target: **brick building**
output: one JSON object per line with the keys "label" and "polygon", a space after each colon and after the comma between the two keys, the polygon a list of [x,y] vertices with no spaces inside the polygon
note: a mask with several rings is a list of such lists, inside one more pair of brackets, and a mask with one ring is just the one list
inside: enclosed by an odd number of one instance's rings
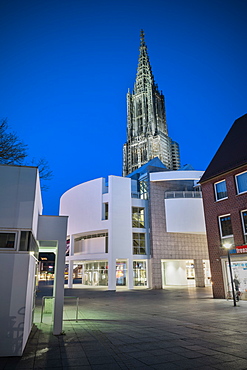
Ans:
{"label": "brick building", "polygon": [[206,227],[213,287],[213,293],[215,298],[224,298],[230,289],[230,279],[226,245],[231,245],[230,250],[233,277],[238,279],[240,283],[240,291],[243,293],[241,298],[245,298],[247,287],[247,189],[247,148],[246,144],[247,126],[247,113],[235,121],[209,165],[200,181],[202,188]]}

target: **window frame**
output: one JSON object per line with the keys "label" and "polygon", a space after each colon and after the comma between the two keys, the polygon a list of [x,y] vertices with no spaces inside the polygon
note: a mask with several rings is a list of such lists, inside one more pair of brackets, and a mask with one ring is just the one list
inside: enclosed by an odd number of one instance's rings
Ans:
{"label": "window frame", "polygon": [[247,176],[247,171],[244,171],[235,175],[235,179],[237,194],[242,194],[247,192],[247,187],[246,190],[240,192],[239,189],[238,182],[237,180],[238,176],[242,175],[246,173]]}
{"label": "window frame", "polygon": [[[145,229],[146,227],[146,222],[145,224],[146,219],[145,214],[145,207],[133,206],[132,206],[132,228],[137,229]],[[134,220],[133,215],[136,214],[138,215],[137,219],[135,219]],[[138,226],[134,226],[135,221],[137,224],[138,222]],[[139,210],[136,212],[133,211],[135,209]],[[142,211],[143,211],[143,213],[139,212]],[[142,217],[143,215],[143,219],[142,221]],[[143,226],[141,226],[142,224],[143,222]]]}
{"label": "window frame", "polygon": [[[137,255],[142,255],[140,256],[147,255],[147,251],[146,238],[146,233],[144,232],[133,232],[132,235],[132,254],[136,256]],[[139,252],[141,252],[141,248],[144,248],[144,252],[146,253],[134,253],[134,248],[139,249]],[[138,240],[139,241],[139,245],[137,246],[134,245],[134,240]],[[144,247],[142,246],[141,245],[140,241],[143,241],[144,238]],[[138,234],[139,236],[138,238],[134,238],[134,234]],[[144,236],[143,240],[140,236],[140,234]]]}
{"label": "window frame", "polygon": [[1,248],[0,246],[0,251],[16,251],[17,249],[18,238],[18,234],[19,234],[17,230],[4,229],[2,230],[1,228],[0,233],[1,234],[13,234],[15,235],[14,242],[14,246],[10,248]]}
{"label": "window frame", "polygon": [[247,222],[246,224],[246,228],[245,226],[243,214],[245,211],[247,214],[247,209],[243,210],[240,211],[241,215],[242,228],[243,232],[244,238],[245,243],[247,244]]}
{"label": "window frame", "polygon": [[[221,180],[215,183],[214,184],[215,200],[217,201],[221,201],[225,199],[228,199],[228,195],[227,189],[226,180],[224,179],[222,180]],[[226,193],[227,195],[225,197],[219,198],[218,199],[218,194],[219,194],[216,189],[217,189],[217,185],[223,182],[224,182],[225,182],[226,189]]]}
{"label": "window frame", "polygon": [[103,220],[108,220],[109,218],[109,204],[110,203],[106,202],[104,203],[103,204]]}
{"label": "window frame", "polygon": [[[229,234],[225,236],[222,235],[221,219],[225,217],[230,217],[230,222],[231,220],[231,214],[224,214],[226,215],[222,215],[218,216],[219,228],[220,232],[220,236],[222,240],[232,237],[233,237],[233,233],[231,234]],[[231,222],[231,226],[232,228],[232,224]]]}

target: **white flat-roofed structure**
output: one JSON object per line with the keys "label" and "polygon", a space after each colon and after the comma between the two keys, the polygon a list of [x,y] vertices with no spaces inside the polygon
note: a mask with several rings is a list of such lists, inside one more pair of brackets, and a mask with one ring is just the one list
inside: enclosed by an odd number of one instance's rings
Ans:
{"label": "white flat-roofed structure", "polygon": [[[167,171],[160,161],[156,158],[126,177],[109,176],[107,180],[101,178],[89,181],[70,189],[62,195],[60,202],[60,215],[68,215],[68,252],[66,260],[69,267],[68,274],[68,281],[69,287],[73,287],[73,278],[78,278],[82,287],[104,286],[111,291],[122,285],[130,289],[139,287],[161,288],[167,285],[184,285],[192,283],[198,286],[205,286],[209,281],[209,274],[207,247],[203,209],[200,189],[198,182],[203,172],[191,170],[177,171]],[[161,171],[156,170],[161,167]]]}
{"label": "white flat-roofed structure", "polygon": [[[68,238],[70,245],[69,255],[65,258],[69,265],[68,285],[72,287],[73,269],[79,266],[83,285],[90,286],[107,286],[109,290],[115,290],[117,286],[125,286],[131,289],[138,283],[148,287],[148,271],[147,262],[149,255],[147,236],[147,200],[131,198],[136,181],[127,178],[110,175],[106,186],[105,179],[101,178],[86,182],[70,189],[62,195],[60,202],[60,215],[69,215],[68,230]],[[137,219],[139,211],[142,219],[133,229],[132,215],[134,211]],[[143,268],[142,272],[137,271],[136,273],[143,276],[135,278],[135,271],[139,266]]]}
{"label": "white flat-roofed structure", "polygon": [[56,255],[55,279],[53,291],[54,298],[53,323],[53,334],[60,334],[62,330],[64,286],[64,272],[67,226],[67,217],[47,216],[42,215],[42,202],[38,169],[34,167],[4,165],[0,165],[0,257],[1,261],[0,276],[0,287],[2,298],[0,308],[0,326],[1,330],[0,341],[0,356],[21,356],[32,328],[33,320],[33,313],[35,306],[36,279],[38,263],[38,254],[40,250],[53,251]]}

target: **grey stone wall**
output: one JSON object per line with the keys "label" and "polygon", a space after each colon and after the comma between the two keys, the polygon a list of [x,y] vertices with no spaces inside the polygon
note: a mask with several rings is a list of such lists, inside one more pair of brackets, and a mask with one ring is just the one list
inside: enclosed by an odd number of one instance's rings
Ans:
{"label": "grey stone wall", "polygon": [[164,180],[160,182],[150,182],[149,218],[150,222],[150,237],[151,259],[151,287],[154,289],[162,289],[161,259],[193,259],[194,261],[196,280],[196,286],[204,286],[204,276],[202,260],[209,260],[206,235],[199,234],[179,233],[167,233],[166,229],[165,210],[164,194],[168,186]]}

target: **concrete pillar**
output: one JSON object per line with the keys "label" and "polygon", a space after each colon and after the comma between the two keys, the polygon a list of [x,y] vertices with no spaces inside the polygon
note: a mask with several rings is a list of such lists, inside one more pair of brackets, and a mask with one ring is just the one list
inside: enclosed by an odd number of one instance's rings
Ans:
{"label": "concrete pillar", "polygon": [[[68,288],[72,288],[73,286],[73,261],[69,261],[68,278]],[[70,245],[69,256],[74,256],[74,235],[70,235]]]}
{"label": "concrete pillar", "polygon": [[68,274],[68,288],[73,288],[73,264],[74,266],[73,261],[69,261]]}
{"label": "concrete pillar", "polygon": [[161,263],[160,259],[158,259],[152,258],[151,263],[152,268],[151,266],[152,285],[152,289],[162,289],[162,278]]}
{"label": "concrete pillar", "polygon": [[55,271],[55,275],[53,291],[53,296],[55,297],[54,302],[53,323],[53,335],[57,335],[61,334],[62,330],[63,316],[64,291],[64,278],[65,256],[65,248],[60,248],[59,250],[59,244],[57,247],[56,256]]}
{"label": "concrete pillar", "polygon": [[127,261],[128,271],[127,269],[128,279],[128,289],[132,289],[134,288],[133,277],[133,263],[132,259],[131,259]]}
{"label": "concrete pillar", "polygon": [[196,286],[197,287],[205,287],[205,280],[203,264],[203,260],[199,259],[194,259],[195,278]]}
{"label": "concrete pillar", "polygon": [[116,290],[116,259],[112,258],[109,258],[108,263],[108,290]]}

